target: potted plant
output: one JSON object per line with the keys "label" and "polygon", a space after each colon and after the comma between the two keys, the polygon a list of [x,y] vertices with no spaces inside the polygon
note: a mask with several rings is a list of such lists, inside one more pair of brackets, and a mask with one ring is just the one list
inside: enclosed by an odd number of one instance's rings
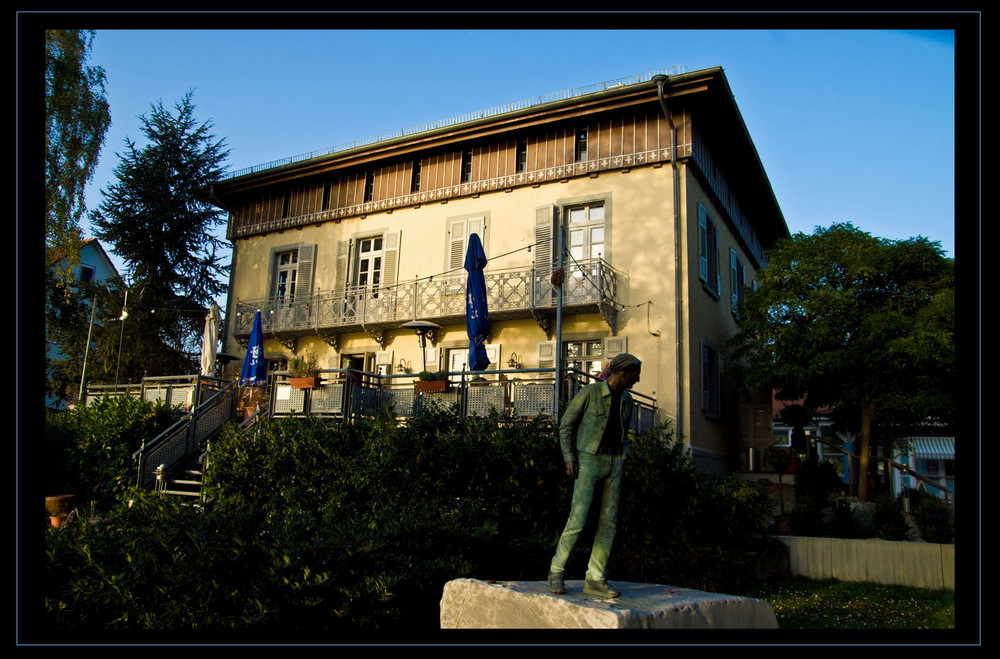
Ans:
{"label": "potted plant", "polygon": [[319,375],[318,358],[312,353],[307,353],[303,356],[297,356],[292,358],[289,362],[288,368],[289,372],[289,383],[292,388],[303,389],[310,389],[320,386],[321,381]]}
{"label": "potted plant", "polygon": [[415,384],[416,390],[420,392],[444,392],[448,389],[447,371],[432,372],[424,371],[418,374],[418,380]]}
{"label": "potted plant", "polygon": [[242,418],[247,419],[255,415],[260,407],[267,400],[267,394],[263,387],[242,386],[238,402],[238,411],[241,412]]}
{"label": "potted plant", "polygon": [[45,497],[45,508],[51,524],[53,527],[58,528],[65,522],[72,508],[74,499],[74,495],[69,494]]}

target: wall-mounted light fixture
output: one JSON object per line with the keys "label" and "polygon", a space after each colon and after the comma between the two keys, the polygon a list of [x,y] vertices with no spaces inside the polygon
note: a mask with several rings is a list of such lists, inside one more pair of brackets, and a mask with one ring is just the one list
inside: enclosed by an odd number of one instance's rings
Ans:
{"label": "wall-mounted light fixture", "polygon": [[517,369],[521,368],[521,364],[518,356],[516,353],[512,352],[510,357],[508,361],[508,366],[512,369]]}

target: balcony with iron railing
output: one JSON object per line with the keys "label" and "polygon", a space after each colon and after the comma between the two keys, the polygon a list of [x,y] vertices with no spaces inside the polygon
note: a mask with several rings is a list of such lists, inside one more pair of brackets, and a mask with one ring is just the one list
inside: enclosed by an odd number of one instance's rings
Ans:
{"label": "balcony with iron railing", "polygon": [[[464,324],[466,309],[466,277],[464,272],[411,281],[381,288],[351,287],[342,292],[321,292],[289,298],[273,297],[237,301],[235,305],[235,322],[231,333],[244,341],[250,334],[255,312],[260,309],[264,335],[290,337],[312,335],[338,334],[356,331],[382,330],[399,327],[401,323],[418,318],[433,321],[441,325]],[[489,317],[496,320],[534,317],[540,323],[555,313],[557,305],[556,291],[550,280],[551,271],[528,267],[485,272]],[[563,310],[569,314],[600,313],[613,326],[619,282],[622,275],[600,258],[587,261],[575,262],[566,267],[563,288]]]}

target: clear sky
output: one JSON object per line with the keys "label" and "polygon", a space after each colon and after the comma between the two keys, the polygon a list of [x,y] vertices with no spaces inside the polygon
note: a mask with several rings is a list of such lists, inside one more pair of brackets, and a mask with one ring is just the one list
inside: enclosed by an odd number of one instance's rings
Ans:
{"label": "clear sky", "polygon": [[666,30],[500,30],[419,28],[412,30],[97,30],[91,63],[104,67],[113,122],[86,202],[91,209],[100,204],[99,190],[109,184],[126,136],[142,143],[137,117],[161,99],[169,107],[192,89],[198,121],[212,120],[216,136],[225,138],[231,150],[229,168],[234,170],[567,89],[677,66],[687,71],[722,66],[792,233],[847,220],[871,234],[896,240],[920,235],[939,242],[950,256],[955,256],[956,49],[954,32],[832,29]]}

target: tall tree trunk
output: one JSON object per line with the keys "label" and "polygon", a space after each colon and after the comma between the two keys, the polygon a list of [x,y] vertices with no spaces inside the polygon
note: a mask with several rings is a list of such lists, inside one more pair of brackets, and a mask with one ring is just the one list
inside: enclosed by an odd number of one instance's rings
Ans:
{"label": "tall tree trunk", "polygon": [[871,433],[871,422],[875,405],[868,403],[863,405],[860,439],[860,445],[858,451],[859,456],[858,493],[858,500],[865,502],[869,500],[869,481],[870,459]]}

